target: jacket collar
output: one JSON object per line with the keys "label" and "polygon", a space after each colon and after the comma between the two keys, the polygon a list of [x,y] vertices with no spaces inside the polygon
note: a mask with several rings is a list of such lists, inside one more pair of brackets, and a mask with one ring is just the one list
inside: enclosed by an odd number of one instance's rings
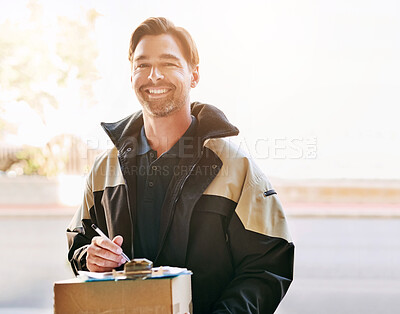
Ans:
{"label": "jacket collar", "polygon": [[[191,104],[191,114],[196,117],[198,123],[196,132],[196,136],[200,138],[202,142],[210,138],[219,138],[223,137],[234,136],[238,134],[239,130],[229,122],[224,113],[217,108],[211,105],[195,102]],[[136,142],[143,124],[143,116],[142,111],[139,111],[119,121],[112,123],[106,123],[102,122],[101,125],[116,147],[119,151],[126,146],[126,142],[129,141],[135,140]]]}

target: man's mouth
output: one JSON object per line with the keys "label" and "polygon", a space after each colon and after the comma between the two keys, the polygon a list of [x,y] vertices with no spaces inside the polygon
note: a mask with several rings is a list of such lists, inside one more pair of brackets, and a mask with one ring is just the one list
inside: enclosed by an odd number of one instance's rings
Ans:
{"label": "man's mouth", "polygon": [[171,88],[145,88],[144,90],[147,95],[151,98],[156,98],[165,96],[165,95],[171,91]]}

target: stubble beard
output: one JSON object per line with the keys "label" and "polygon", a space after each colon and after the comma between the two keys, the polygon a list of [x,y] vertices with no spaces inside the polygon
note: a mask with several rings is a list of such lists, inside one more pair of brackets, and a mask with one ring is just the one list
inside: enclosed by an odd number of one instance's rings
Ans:
{"label": "stubble beard", "polygon": [[172,100],[169,100],[165,101],[165,100],[161,102],[152,102],[144,101],[143,100],[142,105],[144,108],[151,116],[156,117],[165,117],[176,111],[181,107]]}
{"label": "stubble beard", "polygon": [[183,107],[189,102],[189,93],[179,98],[174,98],[173,96],[166,99],[161,100],[149,101],[142,97],[138,98],[145,111],[154,117],[166,117],[174,113],[179,110]]}

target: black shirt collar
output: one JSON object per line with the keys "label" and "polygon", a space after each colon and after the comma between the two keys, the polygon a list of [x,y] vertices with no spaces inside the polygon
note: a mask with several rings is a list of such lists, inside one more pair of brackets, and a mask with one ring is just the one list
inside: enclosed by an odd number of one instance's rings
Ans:
{"label": "black shirt collar", "polygon": [[[189,139],[193,139],[195,132],[197,123],[197,119],[192,115],[191,116],[192,120],[191,123],[186,131],[183,135],[173,147],[172,147],[165,153],[162,155],[172,155],[179,156],[180,148],[184,147],[189,144],[186,141]],[[152,149],[149,144],[146,136],[144,126],[142,126],[138,139],[137,154],[138,155],[142,155],[147,153],[152,150]]]}

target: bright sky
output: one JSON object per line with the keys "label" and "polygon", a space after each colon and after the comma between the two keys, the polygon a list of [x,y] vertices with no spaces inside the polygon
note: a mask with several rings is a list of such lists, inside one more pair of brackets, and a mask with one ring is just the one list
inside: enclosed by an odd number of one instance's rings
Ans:
{"label": "bright sky", "polygon": [[[49,21],[59,15],[79,16],[82,8],[95,8],[102,15],[96,23],[96,35],[100,55],[97,62],[102,78],[95,87],[98,104],[94,110],[82,112],[72,104],[61,108],[60,113],[55,113],[51,128],[55,132],[74,132],[86,139],[104,144],[106,140],[99,125],[99,121],[116,121],[141,108],[130,87],[130,70],[127,54],[130,35],[137,25],[149,16],[166,16],[177,25],[185,27],[194,37],[200,53],[200,83],[192,93],[192,99],[216,105],[225,112],[228,117],[242,132],[237,144],[246,148],[268,175],[285,178],[375,178],[400,179],[400,129],[396,107],[400,104],[400,38],[398,34],[400,27],[400,3],[394,0],[374,1],[264,1],[139,1],[49,1],[39,1],[44,5],[45,17]],[[0,23],[6,18],[23,19],[28,16],[24,1],[1,1]],[[33,124],[25,120],[25,134],[44,139],[49,130],[36,127],[38,133],[32,133]]]}

